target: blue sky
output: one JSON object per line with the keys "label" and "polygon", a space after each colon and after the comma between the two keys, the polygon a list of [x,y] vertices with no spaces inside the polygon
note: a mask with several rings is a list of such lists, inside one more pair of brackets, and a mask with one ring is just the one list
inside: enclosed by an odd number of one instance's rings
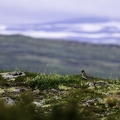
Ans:
{"label": "blue sky", "polygon": [[120,20],[120,0],[0,0],[0,24],[5,24],[14,23],[12,24],[19,23],[41,23],[55,21],[63,21],[68,19],[72,19],[82,17],[96,16],[99,17],[107,17],[107,18]]}

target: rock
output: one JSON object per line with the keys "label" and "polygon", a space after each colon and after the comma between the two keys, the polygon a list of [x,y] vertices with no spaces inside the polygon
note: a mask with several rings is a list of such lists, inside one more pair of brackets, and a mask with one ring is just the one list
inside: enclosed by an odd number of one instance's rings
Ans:
{"label": "rock", "polygon": [[93,99],[89,100],[85,103],[91,104],[94,104],[95,102],[95,100]]}
{"label": "rock", "polygon": [[102,85],[107,85],[107,82],[101,81],[99,81],[95,84]]}
{"label": "rock", "polygon": [[43,106],[43,102],[38,102],[34,101],[33,103],[32,101],[32,104],[38,106],[38,107]]}
{"label": "rock", "polygon": [[23,88],[18,88],[17,90],[16,88],[14,92],[19,92],[17,93],[23,92],[26,90]]}
{"label": "rock", "polygon": [[0,73],[4,79],[11,79],[15,80],[13,78],[19,77],[20,76],[24,76],[26,74],[24,72],[20,72],[16,71],[14,72],[10,72]]}
{"label": "rock", "polygon": [[4,102],[5,106],[7,106],[7,107],[15,105],[14,99],[13,101],[10,97],[3,97],[1,98],[0,99],[0,100]]}
{"label": "rock", "polygon": [[41,100],[45,99],[45,97],[41,95],[39,97],[40,101]]}
{"label": "rock", "polygon": [[15,78],[13,76],[8,73],[3,73],[2,76],[4,79],[10,79]]}
{"label": "rock", "polygon": [[35,101],[31,103],[37,107],[48,107],[52,105],[48,104],[44,104],[44,102],[42,101],[38,102]]}
{"label": "rock", "polygon": [[17,71],[9,73],[14,76],[20,76],[24,73],[20,72],[15,72]]}
{"label": "rock", "polygon": [[25,92],[25,90],[26,89],[22,88],[21,87],[20,92]]}
{"label": "rock", "polygon": [[86,101],[82,101],[85,106],[95,105],[94,104],[101,101],[103,99],[99,98],[94,98],[96,99],[91,99]]}
{"label": "rock", "polygon": [[58,93],[59,91],[53,88],[54,89],[50,89],[50,92],[54,93]]}
{"label": "rock", "polygon": [[96,85],[92,82],[93,83],[89,83],[89,87],[92,87]]}
{"label": "rock", "polygon": [[102,86],[108,85],[107,84],[107,82],[101,81],[96,81],[98,82],[93,82],[89,83],[89,87]]}
{"label": "rock", "polygon": [[55,94],[59,92],[59,90],[54,89],[53,87],[52,89],[46,90],[45,90],[42,92],[48,93]]}
{"label": "rock", "polygon": [[96,98],[97,101],[101,101],[103,99],[99,98]]}
{"label": "rock", "polygon": [[32,104],[38,106],[36,107],[40,107],[46,104],[44,103],[47,103],[47,100],[45,99],[41,100],[39,102],[35,101],[32,102]]}

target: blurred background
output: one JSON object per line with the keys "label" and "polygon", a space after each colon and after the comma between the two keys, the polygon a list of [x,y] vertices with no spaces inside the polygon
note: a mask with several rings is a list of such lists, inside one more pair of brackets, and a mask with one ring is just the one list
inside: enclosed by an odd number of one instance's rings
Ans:
{"label": "blurred background", "polygon": [[120,0],[102,0],[98,1],[94,0],[59,0],[61,1],[53,0],[5,0],[0,2],[0,70],[13,70],[17,68],[24,70],[32,71],[40,73],[42,72],[47,73],[51,73],[56,72],[60,74],[80,74],[82,69],[85,69],[87,73],[94,76],[101,77],[117,79],[120,74],[120,11]]}

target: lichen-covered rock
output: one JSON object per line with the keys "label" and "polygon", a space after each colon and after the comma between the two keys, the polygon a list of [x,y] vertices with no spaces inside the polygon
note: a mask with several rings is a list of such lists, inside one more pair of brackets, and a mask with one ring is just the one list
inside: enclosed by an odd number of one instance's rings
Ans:
{"label": "lichen-covered rock", "polygon": [[104,86],[108,85],[108,83],[104,81],[96,81],[98,82],[93,82],[89,83],[89,87],[100,86]]}
{"label": "lichen-covered rock", "polygon": [[9,97],[2,97],[1,99],[0,97],[0,101],[3,101],[6,107],[7,105],[7,107],[11,106],[15,105],[15,104],[14,100]]}
{"label": "lichen-covered rock", "polygon": [[16,79],[12,79],[20,76],[24,76],[26,74],[23,72],[13,71],[15,72],[10,72],[0,73],[4,79],[14,80],[13,81]]}
{"label": "lichen-covered rock", "polygon": [[43,106],[43,102],[38,102],[34,101],[33,103],[32,101],[32,104],[38,106],[36,107],[40,107]]}

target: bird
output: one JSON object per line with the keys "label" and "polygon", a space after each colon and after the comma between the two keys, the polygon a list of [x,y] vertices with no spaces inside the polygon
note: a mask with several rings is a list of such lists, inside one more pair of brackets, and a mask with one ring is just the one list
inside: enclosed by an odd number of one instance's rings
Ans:
{"label": "bird", "polygon": [[90,78],[90,76],[85,73],[85,70],[80,71],[82,72],[82,78],[86,80]]}

